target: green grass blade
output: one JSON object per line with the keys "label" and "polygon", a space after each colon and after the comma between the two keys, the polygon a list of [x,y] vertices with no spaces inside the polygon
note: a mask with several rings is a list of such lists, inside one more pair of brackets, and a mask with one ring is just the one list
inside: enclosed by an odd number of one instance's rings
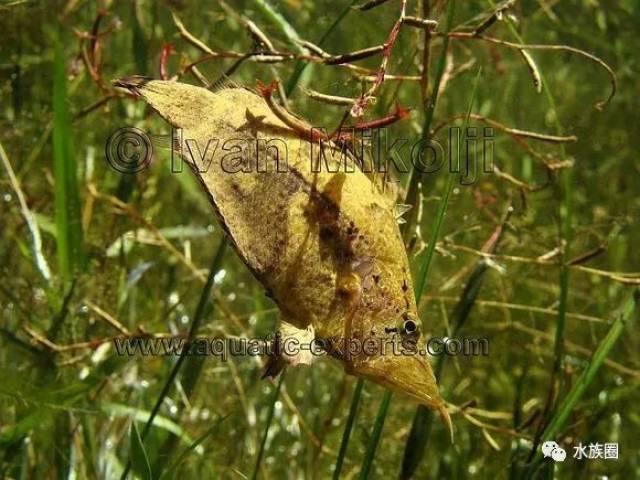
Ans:
{"label": "green grass blade", "polygon": [[285,377],[285,370],[280,375],[280,377],[273,391],[270,403],[264,431],[255,464],[251,479],[256,480],[257,479],[261,464],[264,454],[269,431],[273,418],[275,410],[275,405],[279,397],[279,393]]}
{"label": "green grass blade", "polygon": [[375,419],[374,426],[371,437],[368,443],[359,477],[359,480],[366,480],[370,473],[379,441],[384,425],[389,406],[391,401],[392,393],[390,390],[385,390],[385,392]]}
{"label": "green grass blade", "polygon": [[[559,275],[559,283],[560,293],[558,303],[558,314],[556,322],[556,329],[554,343],[554,365],[551,374],[551,389],[556,378],[558,378],[563,368],[564,350],[564,337],[567,306],[570,282],[570,269],[568,263],[570,256],[573,231],[572,222],[573,168],[567,168],[562,173],[562,199],[559,211],[560,223],[560,233],[564,246],[561,253],[561,263]],[[544,93],[556,119],[556,131],[558,135],[563,135],[563,129],[559,120],[554,98],[541,71],[540,76],[543,86]],[[566,151],[564,145],[560,146],[560,156],[561,160],[566,160]]]}
{"label": "green grass blade", "polygon": [[130,433],[130,456],[134,475],[139,478],[145,480],[151,480],[152,477],[150,463],[134,419],[131,424]]}
{"label": "green grass blade", "polygon": [[278,30],[288,41],[294,50],[299,53],[303,52],[302,48],[299,43],[300,37],[297,32],[284,16],[271,6],[267,0],[253,0],[252,3]]}
{"label": "green grass blade", "polygon": [[68,285],[74,274],[84,263],[83,241],[80,202],[77,175],[77,166],[71,142],[70,120],[67,102],[66,67],[64,55],[60,40],[56,37],[54,46],[53,105],[54,116],[53,123],[53,155],[55,190],[55,219],[57,234],[57,252],[61,278],[64,285]]}
{"label": "green grass blade", "polygon": [[[621,312],[593,354],[587,366],[573,385],[556,410],[553,416],[542,434],[542,441],[553,440],[557,438],[572,412],[588,388],[593,382],[598,372],[615,344],[627,327],[637,320],[637,307],[640,300],[640,290],[635,289],[632,295],[625,303]],[[541,450],[537,450],[530,472],[542,461]]]}
{"label": "green grass blade", "polygon": [[[313,68],[312,63],[300,60],[295,64],[293,73],[289,79],[285,90],[287,95],[291,95],[298,82],[307,68]],[[352,6],[359,0],[351,0],[337,16],[325,33],[322,35],[316,43],[320,47],[322,47],[329,36],[341,22],[348,13],[352,10]]]}
{"label": "green grass blade", "polygon": [[138,2],[131,2],[131,16],[133,25],[132,32],[132,51],[137,73],[140,75],[146,75],[148,67],[149,47],[149,42],[146,36],[146,34],[139,18],[141,14],[139,10],[141,8],[142,4]]}
{"label": "green grass blade", "polygon": [[353,395],[347,419],[343,433],[340,447],[333,475],[333,480],[339,480],[351,433],[355,419],[364,384],[364,380],[360,378],[357,381]]}
{"label": "green grass blade", "polygon": [[[448,206],[450,195],[455,181],[459,176],[451,171],[448,176],[444,194],[439,204],[435,218],[432,225],[432,231],[430,240],[424,257],[421,263],[415,290],[416,301],[418,304],[426,286],[426,281],[435,251],[436,245]],[[471,100],[470,101],[466,118],[462,131],[466,133],[469,123],[470,115],[475,101],[479,79],[483,68],[479,68],[474,82]]]}
{"label": "green grass blade", "polygon": [[24,194],[9,159],[1,142],[0,143],[0,159],[7,173],[9,180],[18,199],[23,216],[31,234],[31,250],[37,267],[42,276],[47,283],[51,281],[51,275],[50,268],[42,249],[42,239],[40,233],[40,227],[38,219],[38,215],[33,213],[29,208]]}
{"label": "green grass blade", "polygon": [[[401,470],[400,479],[407,479],[413,476],[424,455],[431,431],[434,415],[427,407],[420,405],[416,410],[409,435],[406,442]],[[468,279],[462,293],[451,314],[451,335],[454,336],[465,324],[477,299],[484,279],[489,268],[485,260],[481,259],[473,270]],[[439,382],[446,357],[439,355],[434,373],[437,381]],[[494,245],[494,249],[500,240],[500,236],[512,210],[508,210],[502,224],[502,228]]]}
{"label": "green grass blade", "polygon": [[[432,412],[421,404],[416,410],[405,448],[401,470],[400,478],[410,478],[419,464],[423,457],[431,430],[433,418]],[[418,304],[426,286],[427,275],[431,264],[440,230],[443,222],[454,180],[458,177],[453,173],[449,173],[445,193],[440,203],[433,223],[431,236],[427,251],[421,264],[415,291]],[[487,266],[481,261],[474,270],[454,310],[454,333],[463,325],[470,312],[471,308],[477,297]],[[469,124],[470,116],[475,102],[478,84],[482,70],[480,67],[474,81],[473,89],[463,129],[465,133]],[[440,373],[443,367],[444,358],[440,357],[436,371],[436,378],[439,382]]]}
{"label": "green grass blade", "polygon": [[[431,432],[434,418],[433,411],[422,405],[418,405],[412,423],[411,429],[406,442],[401,469],[400,479],[408,479],[412,477],[424,456]],[[452,337],[464,325],[477,298],[484,277],[488,268],[485,262],[481,260],[472,272],[452,314]],[[437,382],[440,381],[441,374],[446,356],[439,356],[437,362],[434,374]]]}
{"label": "green grass blade", "polygon": [[[180,382],[182,387],[183,394],[187,399],[191,399],[196,386],[199,380],[207,356],[194,355],[185,357],[184,363],[183,374]],[[210,291],[211,287],[205,287],[195,312],[194,321],[191,326],[190,333],[190,337],[195,336],[199,329],[206,312],[206,308],[209,303],[209,295],[204,296],[204,291]],[[226,245],[226,240],[223,240],[214,258],[211,272],[217,273],[221,264]],[[160,451],[163,452],[173,452],[180,437],[173,432],[165,441]],[[165,466],[165,462],[171,459],[169,455],[164,454],[157,457],[154,464],[154,471],[161,472]]]}
{"label": "green grass blade", "polygon": [[410,479],[414,474],[416,470],[423,458],[430,434],[433,423],[433,412],[423,405],[419,405],[416,410],[408,437],[406,443],[399,477],[401,480]]}
{"label": "green grass blade", "polygon": [[[149,419],[150,415],[149,411],[137,408],[132,406],[113,403],[106,403],[100,407],[106,413],[114,417],[129,417],[136,422],[146,423]],[[156,415],[152,422],[155,427],[160,428],[172,433],[180,438],[187,443],[193,442],[193,439],[176,423],[172,420],[166,417],[160,415]]]}
{"label": "green grass blade", "polygon": [[221,424],[228,416],[221,417],[199,437],[180,453],[172,464],[165,470],[162,473],[159,477],[161,480],[168,477],[172,474],[172,478],[177,478],[177,470],[191,452],[196,451],[201,444],[210,436],[219,429]]}

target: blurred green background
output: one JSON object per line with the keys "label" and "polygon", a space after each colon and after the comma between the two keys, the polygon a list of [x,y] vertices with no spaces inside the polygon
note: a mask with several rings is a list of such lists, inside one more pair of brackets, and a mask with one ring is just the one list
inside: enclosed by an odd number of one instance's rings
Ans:
{"label": "blurred green background", "polygon": [[[202,289],[223,235],[203,192],[189,172],[171,173],[168,150],[157,144],[151,166],[135,175],[120,175],[105,162],[104,145],[113,131],[128,125],[162,136],[170,128],[143,104],[112,90],[111,80],[131,73],[158,77],[163,44],[174,45],[165,68],[173,76],[204,54],[181,34],[175,15],[187,31],[214,52],[250,52],[255,46],[245,21],[252,20],[280,52],[302,52],[294,37],[314,42],[333,55],[382,44],[399,15],[400,1],[392,0],[366,12],[347,8],[351,2],[334,0],[238,1],[1,1],[0,5],[0,84],[3,166],[0,170],[0,475],[4,478],[119,478],[130,457],[136,474],[144,477],[146,457],[155,478],[251,478],[267,423],[269,427],[258,472],[260,478],[331,478],[356,381],[330,360],[288,371],[274,405],[274,383],[260,380],[262,358],[188,359],[175,378],[169,377],[178,357],[117,357],[108,339],[123,332],[187,334],[201,300],[199,334],[235,337],[263,336],[274,330],[278,311],[230,247],[218,259],[212,296]],[[441,92],[432,125],[467,112],[480,66],[473,112],[512,128],[548,134],[576,135],[579,141],[560,145],[523,139],[496,129],[495,163],[502,174],[483,174],[473,186],[454,185],[419,310],[427,331],[442,336],[460,316],[459,298],[470,302],[457,335],[490,339],[490,356],[454,357],[442,362],[441,391],[451,405],[457,440],[451,446],[446,428],[437,419],[421,438],[427,445],[413,478],[522,478],[535,439],[577,381],[639,279],[640,162],[638,158],[640,9],[636,1],[522,0],[484,33],[515,43],[571,45],[601,57],[616,73],[619,91],[601,112],[593,106],[609,95],[610,81],[605,69],[570,51],[529,50],[547,90],[538,94],[530,70],[518,50],[475,39],[451,39]],[[622,334],[554,440],[568,449],[566,462],[534,471],[545,478],[633,478],[640,476],[638,390],[640,383],[640,345],[632,326]],[[316,125],[338,126],[346,108],[309,100],[303,88],[356,98],[367,84],[354,72],[342,67],[314,64],[294,83],[295,61],[268,63],[220,58],[198,64],[200,79],[187,71],[180,81],[213,83],[224,75],[246,86],[277,78],[291,88],[288,107]],[[370,477],[397,478],[405,455],[421,455],[408,438],[417,405],[397,393],[393,396]],[[425,113],[418,81],[386,79],[366,119],[387,115],[396,101],[413,110],[410,118],[391,127],[392,136],[420,138]],[[358,477],[384,389],[366,382],[342,469],[342,478]],[[419,266],[448,177],[444,170],[423,179],[421,234],[408,251],[412,264]],[[420,76],[423,62],[424,31],[403,26],[391,56],[387,73]],[[493,13],[493,2],[456,2],[455,31],[470,31]],[[619,442],[619,460],[574,459],[572,445]],[[495,256],[478,270],[479,251],[500,224],[510,204],[513,209]],[[141,432],[164,387],[157,417],[141,446],[130,426],[133,420]],[[443,38],[434,36],[430,45],[432,90]],[[428,7],[444,32],[447,1],[433,1]],[[560,318],[565,318],[562,351],[553,344]],[[422,16],[423,2],[408,0],[407,14]],[[355,63],[375,71],[382,60],[379,55]],[[33,231],[40,232],[42,247],[35,254]],[[568,283],[562,283],[560,262],[567,264]],[[472,282],[477,298],[464,289]],[[446,128],[435,137],[445,142]]]}

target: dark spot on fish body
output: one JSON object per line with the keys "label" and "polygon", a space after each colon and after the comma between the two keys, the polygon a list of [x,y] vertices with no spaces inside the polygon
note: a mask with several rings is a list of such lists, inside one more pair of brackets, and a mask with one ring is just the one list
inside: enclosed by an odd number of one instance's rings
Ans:
{"label": "dark spot on fish body", "polygon": [[339,286],[336,291],[337,296],[345,300],[347,300],[353,298],[354,294],[354,292],[344,286]]}
{"label": "dark spot on fish body", "polygon": [[245,200],[247,197],[246,193],[245,193],[237,182],[233,181],[231,183],[231,188],[235,195],[235,196],[241,200]]}
{"label": "dark spot on fish body", "polygon": [[325,242],[329,242],[334,238],[335,234],[335,230],[326,225],[321,225],[319,230],[319,234],[321,241]]}

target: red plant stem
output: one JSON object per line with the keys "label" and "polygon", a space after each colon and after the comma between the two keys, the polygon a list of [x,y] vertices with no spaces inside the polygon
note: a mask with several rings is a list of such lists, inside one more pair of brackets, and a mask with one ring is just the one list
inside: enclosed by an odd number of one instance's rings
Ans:
{"label": "red plant stem", "polygon": [[363,93],[354,104],[351,110],[351,115],[355,117],[361,117],[374,94],[384,81],[388,63],[399,32],[406,15],[406,8],[407,0],[401,0],[401,11],[398,19],[392,28],[384,45],[382,56],[382,61],[374,82],[367,92]]}
{"label": "red plant stem", "polygon": [[174,52],[175,50],[172,44],[168,43],[165,43],[162,48],[159,65],[160,74],[161,80],[168,80],[169,76],[167,70],[167,64],[170,54]]}
{"label": "red plant stem", "polygon": [[394,123],[406,117],[410,114],[409,110],[399,105],[396,105],[396,111],[392,114],[381,118],[366,122],[357,123],[354,128],[358,130],[376,129],[385,127]]}
{"label": "red plant stem", "polygon": [[[273,92],[277,90],[278,82],[272,81],[268,86],[258,80],[257,89],[262,96],[273,113],[286,125],[311,142],[322,140],[347,141],[351,140],[351,133],[347,132],[341,132],[342,128],[340,128],[335,132],[330,135],[326,135],[323,131],[314,128],[309,124],[293,115],[273,100]],[[378,129],[392,124],[408,116],[411,111],[397,104],[396,109],[393,114],[377,119],[365,122],[358,123],[352,127],[348,127],[347,130],[352,130],[359,131],[371,129]]]}

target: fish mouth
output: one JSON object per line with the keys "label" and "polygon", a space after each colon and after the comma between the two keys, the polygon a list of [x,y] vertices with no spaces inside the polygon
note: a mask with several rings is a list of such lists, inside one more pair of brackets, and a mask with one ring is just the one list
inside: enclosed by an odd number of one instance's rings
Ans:
{"label": "fish mouth", "polygon": [[415,353],[408,355],[382,355],[365,359],[361,361],[355,361],[349,368],[350,373],[371,380],[380,385],[391,390],[405,394],[422,405],[438,412],[449,430],[453,443],[453,427],[447,407],[439,392],[437,382],[427,358]]}
{"label": "fish mouth", "polygon": [[354,373],[374,381],[385,387],[404,393],[431,408],[435,408],[444,401],[440,396],[435,378],[426,359],[419,358],[415,355],[398,357],[387,355],[382,356],[355,363],[353,367]]}
{"label": "fish mouth", "polygon": [[126,77],[117,78],[111,81],[111,84],[118,89],[125,92],[133,95],[137,97],[141,97],[142,95],[141,89],[148,83],[154,79],[150,77],[146,77],[142,75],[130,75]]}

